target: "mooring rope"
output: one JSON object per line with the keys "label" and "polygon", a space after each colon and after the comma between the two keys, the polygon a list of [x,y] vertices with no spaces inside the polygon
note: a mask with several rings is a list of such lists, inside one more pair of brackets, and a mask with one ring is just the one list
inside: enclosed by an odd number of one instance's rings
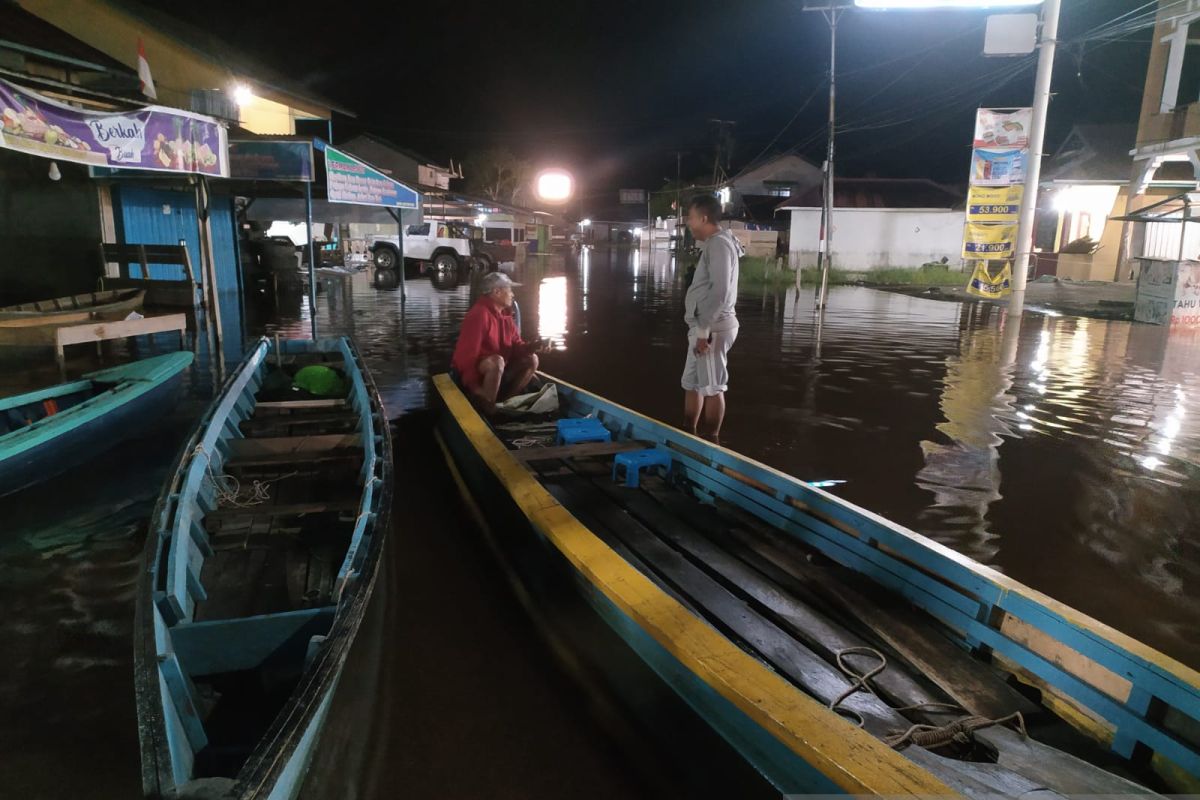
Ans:
{"label": "mooring rope", "polygon": [[[1022,714],[1018,711],[1001,718],[992,719],[976,715],[968,715],[942,725],[914,724],[904,731],[893,731],[883,738],[884,743],[895,749],[899,749],[910,743],[927,748],[935,748],[955,741],[966,743],[975,730],[1016,721],[1018,731],[1024,739],[1028,735]],[[841,703],[861,689],[883,701],[870,683],[871,679],[882,673],[889,666],[886,656],[875,648],[864,646],[837,649],[835,656],[837,667],[852,680],[851,686],[828,704],[829,709],[854,721],[858,727],[864,727],[866,721],[861,714],[853,709],[841,707]],[[948,713],[968,713],[959,705],[950,703],[926,702],[891,709],[897,712],[914,711],[940,711]],[[872,657],[878,660],[878,664],[861,674],[844,660],[853,655]]]}

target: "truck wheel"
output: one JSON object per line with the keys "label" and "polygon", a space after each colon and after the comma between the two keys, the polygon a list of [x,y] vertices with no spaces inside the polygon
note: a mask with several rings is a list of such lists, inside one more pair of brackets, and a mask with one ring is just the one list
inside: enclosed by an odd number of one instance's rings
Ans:
{"label": "truck wheel", "polygon": [[374,251],[374,259],[377,269],[390,270],[396,268],[397,257],[396,253],[391,247],[380,247]]}
{"label": "truck wheel", "polygon": [[448,253],[444,253],[435,257],[433,261],[433,265],[436,272],[440,273],[457,272],[459,265],[457,258],[453,255]]}
{"label": "truck wheel", "polygon": [[479,259],[485,272],[491,272],[496,270],[496,263],[494,258],[490,254],[479,254]]}

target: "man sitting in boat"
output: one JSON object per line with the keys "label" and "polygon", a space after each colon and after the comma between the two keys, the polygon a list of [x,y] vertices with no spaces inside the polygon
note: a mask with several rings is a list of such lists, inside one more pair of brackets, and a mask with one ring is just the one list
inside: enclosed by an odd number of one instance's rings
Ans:
{"label": "man sitting in boat", "polygon": [[513,316],[514,295],[513,287],[521,285],[502,272],[492,272],[483,277],[482,294],[465,316],[452,359],[452,371],[479,409],[486,414],[494,413],[496,403],[526,391],[538,366],[537,345],[523,342]]}

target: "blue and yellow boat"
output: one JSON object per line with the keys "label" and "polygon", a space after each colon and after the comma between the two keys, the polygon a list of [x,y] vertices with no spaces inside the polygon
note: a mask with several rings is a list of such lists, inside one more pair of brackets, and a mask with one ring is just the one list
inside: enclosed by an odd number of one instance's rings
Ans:
{"label": "blue and yellow boat", "polygon": [[[135,628],[135,679],[144,793],[147,797],[290,798],[299,793],[352,645],[374,589],[390,515],[392,484],[391,439],[380,397],[356,348],[348,338],[259,343],[234,371],[184,447],[160,495],[150,526],[137,598]],[[297,374],[305,369],[325,378],[319,396],[302,390]]]}
{"label": "blue and yellow boat", "polygon": [[183,371],[192,363],[193,353],[179,352],[145,359],[87,374],[78,380],[23,394],[0,399],[0,497],[50,478],[99,454],[121,441],[145,430],[146,424],[171,409],[177,399]]}
{"label": "blue and yellow boat", "polygon": [[433,379],[440,404],[438,436],[456,480],[523,601],[566,664],[641,743],[652,742],[654,768],[701,796],[776,796],[789,793],[994,796],[1194,792],[1200,783],[1200,673],[978,562],[804,482],[555,379],[562,418],[590,418],[605,429],[600,441],[556,445],[557,419],[493,423],[483,420],[449,375]]}

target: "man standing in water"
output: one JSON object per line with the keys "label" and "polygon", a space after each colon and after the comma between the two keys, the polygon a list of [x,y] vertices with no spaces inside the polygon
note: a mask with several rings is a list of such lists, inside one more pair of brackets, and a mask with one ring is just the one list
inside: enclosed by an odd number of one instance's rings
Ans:
{"label": "man standing in water", "polygon": [[725,393],[728,381],[728,353],[736,339],[739,325],[735,311],[738,283],[739,258],[743,251],[740,245],[730,232],[720,227],[721,205],[712,194],[693,197],[688,206],[687,224],[694,238],[701,243],[702,252],[685,299],[685,320],[688,326],[688,352],[681,382],[685,395],[685,422],[688,432],[699,433],[717,442],[725,412]]}

